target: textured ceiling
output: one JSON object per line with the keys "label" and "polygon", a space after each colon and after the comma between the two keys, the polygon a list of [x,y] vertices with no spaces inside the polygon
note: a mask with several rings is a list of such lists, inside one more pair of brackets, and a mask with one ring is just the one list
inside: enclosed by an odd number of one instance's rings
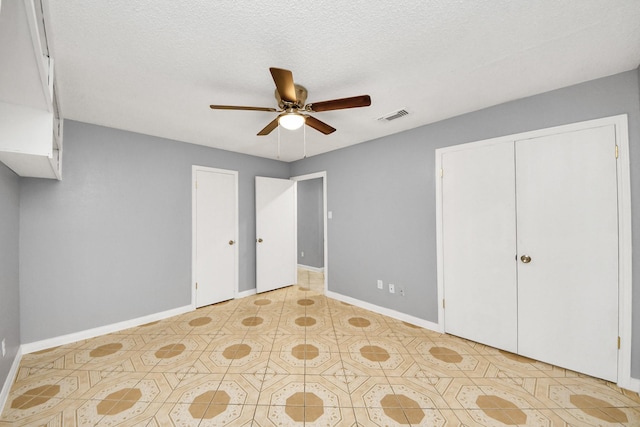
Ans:
{"label": "textured ceiling", "polygon": [[[255,2],[186,0],[43,0],[47,17],[47,35],[54,60],[62,114],[66,118],[270,158],[277,157],[278,130],[265,137],[255,136],[277,113],[240,111],[212,111],[208,104],[223,104],[276,107],[273,84],[268,67],[292,69],[295,81],[309,89],[308,102],[368,94],[373,98],[371,107],[318,113],[314,116],[338,129],[328,137],[308,127],[306,133],[307,155],[315,155],[504,102],[636,68],[640,62],[640,0],[549,0],[529,1],[499,0],[419,0],[392,2],[379,0],[323,1],[276,0]],[[303,131],[281,131],[281,160],[290,161],[303,157]],[[403,107],[411,114],[391,122],[376,119]]]}

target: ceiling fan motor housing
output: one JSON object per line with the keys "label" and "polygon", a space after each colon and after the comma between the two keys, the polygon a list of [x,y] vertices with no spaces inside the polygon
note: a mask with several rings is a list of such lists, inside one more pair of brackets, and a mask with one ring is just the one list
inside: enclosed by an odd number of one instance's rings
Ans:
{"label": "ceiling fan motor housing", "polygon": [[285,103],[281,98],[279,93],[277,89],[275,91],[275,97],[280,108],[281,109],[285,110],[289,108],[294,108],[301,109],[305,105],[308,93],[307,89],[301,85],[295,84],[296,100],[295,105],[289,105],[289,103]]}

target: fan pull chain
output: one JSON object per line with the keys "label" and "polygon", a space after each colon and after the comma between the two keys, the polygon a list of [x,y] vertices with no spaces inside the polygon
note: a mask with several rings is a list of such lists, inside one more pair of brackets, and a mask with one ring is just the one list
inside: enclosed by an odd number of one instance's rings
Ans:
{"label": "fan pull chain", "polygon": [[303,158],[304,160],[307,156],[306,147],[306,126],[303,125]]}
{"label": "fan pull chain", "polygon": [[280,157],[280,126],[279,123],[277,127],[278,129],[278,136],[277,153],[277,158],[279,161]]}

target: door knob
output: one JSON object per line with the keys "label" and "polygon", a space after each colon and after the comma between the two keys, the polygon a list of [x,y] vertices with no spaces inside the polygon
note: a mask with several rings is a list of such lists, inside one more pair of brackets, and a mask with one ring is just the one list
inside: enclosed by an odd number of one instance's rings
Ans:
{"label": "door knob", "polygon": [[258,243],[262,243],[263,241],[263,239],[262,238],[258,238],[257,241]]}
{"label": "door knob", "polygon": [[235,241],[231,240],[228,241],[229,245],[231,245],[235,244]]}
{"label": "door knob", "polygon": [[521,257],[521,261],[526,264],[530,263],[531,261],[531,257],[527,255],[522,255]]}

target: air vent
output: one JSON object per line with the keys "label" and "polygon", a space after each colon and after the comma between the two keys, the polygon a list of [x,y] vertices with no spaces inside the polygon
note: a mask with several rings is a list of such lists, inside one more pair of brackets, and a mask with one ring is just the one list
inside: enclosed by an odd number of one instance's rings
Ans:
{"label": "air vent", "polygon": [[409,114],[405,109],[400,109],[402,110],[395,111],[379,118],[378,119],[378,120],[383,121],[391,121],[400,118]]}

